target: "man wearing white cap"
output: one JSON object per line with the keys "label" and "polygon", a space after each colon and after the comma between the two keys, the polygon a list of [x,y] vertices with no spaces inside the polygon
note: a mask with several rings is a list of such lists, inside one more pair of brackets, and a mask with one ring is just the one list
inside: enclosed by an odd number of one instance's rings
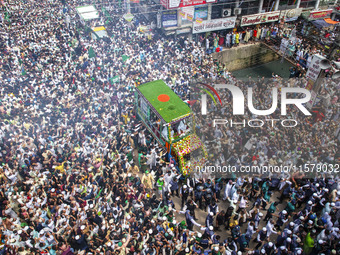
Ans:
{"label": "man wearing white cap", "polygon": [[260,248],[265,240],[267,239],[267,231],[266,227],[263,227],[258,234],[255,240],[253,241],[256,241],[258,243],[255,248],[256,249]]}
{"label": "man wearing white cap", "polygon": [[271,234],[281,234],[277,232],[274,227],[274,220],[269,220],[266,226],[267,232],[267,237],[269,238]]}
{"label": "man wearing white cap", "polygon": [[279,217],[277,221],[275,226],[276,228],[276,229],[280,230],[280,229],[283,225],[283,224],[287,222],[289,217],[287,211],[283,210],[283,211],[279,213]]}
{"label": "man wearing white cap", "polygon": [[272,242],[267,242],[269,243],[265,243],[262,248],[263,249],[265,250],[265,254],[268,255],[274,255],[276,253],[277,249],[274,243]]}

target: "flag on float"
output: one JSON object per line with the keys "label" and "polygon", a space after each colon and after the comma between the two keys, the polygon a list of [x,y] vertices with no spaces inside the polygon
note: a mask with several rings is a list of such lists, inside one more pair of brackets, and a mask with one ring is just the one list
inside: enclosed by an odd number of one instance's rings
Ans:
{"label": "flag on float", "polygon": [[111,84],[114,85],[112,84],[116,83],[120,81],[120,79],[119,75],[117,75],[109,79]]}

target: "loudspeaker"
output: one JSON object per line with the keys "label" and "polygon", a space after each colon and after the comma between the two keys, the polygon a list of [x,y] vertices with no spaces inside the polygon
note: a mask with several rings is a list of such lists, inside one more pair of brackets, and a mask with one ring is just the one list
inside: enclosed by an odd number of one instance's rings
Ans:
{"label": "loudspeaker", "polygon": [[329,69],[331,66],[331,62],[325,58],[321,56],[318,57],[321,59],[319,66],[320,64],[321,69]]}

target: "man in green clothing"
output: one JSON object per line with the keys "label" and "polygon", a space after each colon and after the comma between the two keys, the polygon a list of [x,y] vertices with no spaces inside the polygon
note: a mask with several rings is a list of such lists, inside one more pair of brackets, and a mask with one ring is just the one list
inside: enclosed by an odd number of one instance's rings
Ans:
{"label": "man in green clothing", "polygon": [[304,254],[308,255],[309,253],[310,255],[314,247],[314,239],[312,237],[310,232],[309,232],[306,237],[304,241],[304,245],[303,248]]}
{"label": "man in green clothing", "polygon": [[267,211],[267,213],[264,219],[265,222],[268,222],[272,217],[277,208],[275,207],[280,203],[276,202],[273,202],[270,206]]}
{"label": "man in green clothing", "polygon": [[160,196],[161,201],[163,198],[162,194],[163,195],[164,179],[162,174],[161,177],[157,180],[156,185],[158,189],[158,192]]}
{"label": "man in green clothing", "polygon": [[295,211],[295,207],[292,202],[292,198],[289,199],[291,200],[289,200],[285,209],[288,213],[289,214],[293,213]]}

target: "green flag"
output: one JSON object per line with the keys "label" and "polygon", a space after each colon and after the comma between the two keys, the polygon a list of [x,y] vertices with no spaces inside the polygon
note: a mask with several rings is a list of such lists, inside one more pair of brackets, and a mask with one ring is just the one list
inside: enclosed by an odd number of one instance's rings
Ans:
{"label": "green flag", "polygon": [[89,51],[88,55],[89,53],[89,58],[91,58],[96,57],[95,53],[92,47],[90,47]]}
{"label": "green flag", "polygon": [[119,82],[120,78],[119,75],[117,75],[109,79],[112,85],[115,83]]}
{"label": "green flag", "polygon": [[98,194],[95,198],[95,199],[99,198],[100,195],[102,191],[102,189],[101,189]]}
{"label": "green flag", "polygon": [[123,62],[124,62],[129,59],[129,56],[125,55],[122,55],[122,58]]}
{"label": "green flag", "polygon": [[8,12],[5,12],[4,19],[8,21],[10,21]]}
{"label": "green flag", "polygon": [[26,75],[26,72],[23,65],[22,66],[22,73],[21,73],[23,76]]}

